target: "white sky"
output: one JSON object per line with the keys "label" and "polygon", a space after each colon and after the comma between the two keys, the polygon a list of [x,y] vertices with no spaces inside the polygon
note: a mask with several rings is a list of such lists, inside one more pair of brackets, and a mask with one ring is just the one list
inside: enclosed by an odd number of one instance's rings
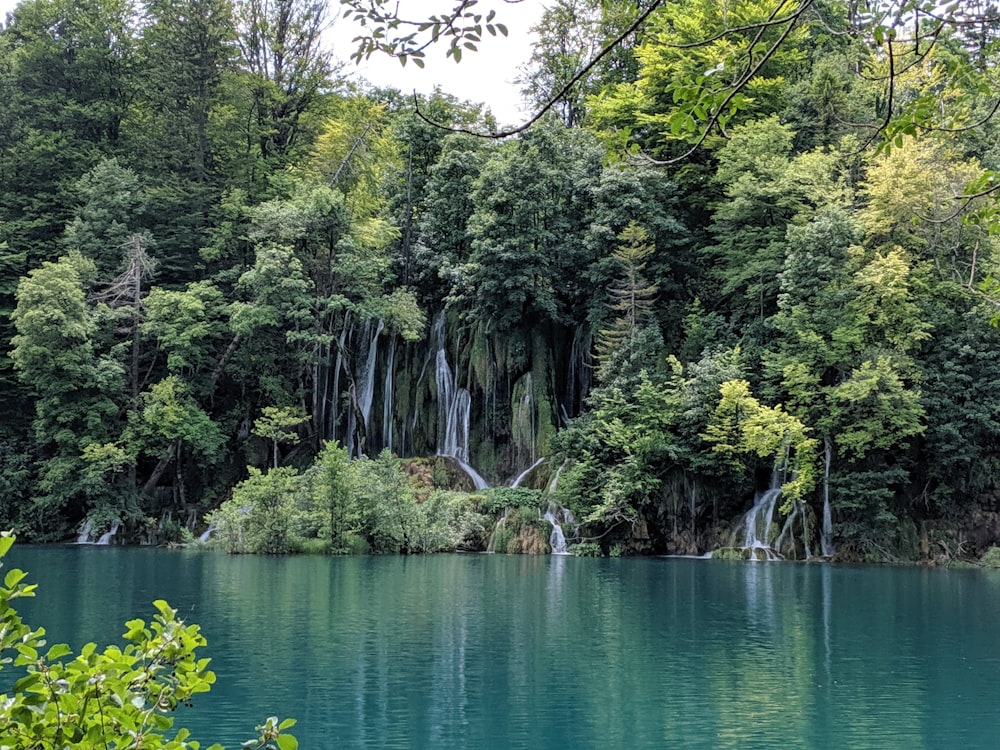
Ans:
{"label": "white sky", "polygon": [[[490,8],[498,10],[496,20],[505,24],[510,32],[508,38],[485,36],[477,52],[466,52],[459,64],[445,57],[446,45],[427,50],[424,69],[420,69],[410,61],[404,69],[397,60],[377,55],[357,66],[348,59],[354,48],[350,40],[359,33],[354,24],[340,17],[334,24],[331,34],[335,56],[347,61],[345,73],[366,78],[373,84],[398,88],[406,94],[414,91],[428,93],[438,84],[443,91],[461,99],[487,103],[501,125],[519,124],[525,117],[521,111],[519,87],[513,83],[519,68],[530,59],[531,43],[528,30],[538,19],[546,3],[542,0],[522,0],[515,2],[500,0],[480,0],[478,10],[485,15]],[[402,14],[425,15],[447,11],[453,4],[445,0],[400,0]],[[18,4],[18,0],[0,0],[0,20]],[[335,0],[330,0],[331,15],[338,14],[341,5]]]}

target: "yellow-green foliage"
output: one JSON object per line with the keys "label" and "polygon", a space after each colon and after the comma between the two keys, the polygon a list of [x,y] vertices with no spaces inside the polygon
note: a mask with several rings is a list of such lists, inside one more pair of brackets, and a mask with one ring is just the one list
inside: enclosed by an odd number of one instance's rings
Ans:
{"label": "yellow-green foliage", "polygon": [[784,501],[783,511],[787,512],[793,502],[802,498],[815,488],[818,441],[807,434],[811,431],[799,419],[783,410],[782,406],[771,407],[760,404],[750,391],[749,383],[743,379],[724,382],[720,389],[721,398],[702,437],[711,444],[714,451],[727,457],[737,466],[742,466],[742,455],[754,454],[761,458],[771,458],[776,469],[784,470],[789,478],[782,486]]}

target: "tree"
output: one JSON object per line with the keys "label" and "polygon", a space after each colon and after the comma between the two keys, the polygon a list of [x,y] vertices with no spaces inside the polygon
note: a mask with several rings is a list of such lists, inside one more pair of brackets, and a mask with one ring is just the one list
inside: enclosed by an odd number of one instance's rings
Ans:
{"label": "tree", "polygon": [[350,552],[357,547],[358,534],[361,530],[361,514],[357,496],[352,489],[348,451],[335,442],[327,442],[317,456],[313,466],[306,476],[309,486],[310,507],[318,517],[315,522],[316,537],[329,541],[331,554],[343,554]]}
{"label": "tree", "polygon": [[249,129],[245,136],[255,145],[256,155],[272,168],[279,168],[288,164],[294,149],[310,145],[305,117],[318,103],[321,91],[331,72],[329,52],[321,45],[321,35],[325,25],[327,5],[320,0],[239,0],[234,5],[240,53],[239,63],[245,73],[244,83],[249,97]]}
{"label": "tree", "polygon": [[17,293],[17,307],[12,315],[17,329],[11,354],[19,377],[35,394],[35,440],[45,456],[39,484],[38,502],[60,508],[71,500],[82,500],[108,490],[100,486],[88,486],[81,464],[84,447],[91,443],[108,443],[117,439],[120,413],[117,398],[124,390],[124,371],[119,361],[96,349],[97,321],[86,300],[85,287],[93,273],[93,263],[79,255],[70,255],[54,263],[45,263],[20,281]]}
{"label": "tree", "polygon": [[264,473],[254,467],[248,467],[249,476],[233,488],[233,496],[207,517],[209,523],[217,526],[217,535],[227,552],[234,554],[287,554],[293,550],[292,522],[295,511],[296,498],[300,491],[301,477],[293,467],[274,468]]}
{"label": "tree", "polygon": [[[646,70],[654,80],[660,67],[662,87],[648,86],[648,93],[665,105],[667,112],[654,107],[637,120],[635,91],[602,108],[604,126],[625,128],[619,142],[628,143],[633,126],[660,122],[652,130],[695,143],[672,160],[689,156],[714,132],[725,133],[727,123],[755,102],[755,93],[778,82],[773,76],[805,53],[799,45],[812,25],[831,38],[844,39],[858,73],[870,70],[883,92],[872,99],[873,111],[862,127],[870,129],[869,144],[881,136],[886,144],[921,131],[962,127],[969,96],[952,99],[943,110],[934,106],[933,96],[908,100],[896,90],[900,76],[929,58],[936,48],[955,36],[964,44],[966,55],[950,72],[950,79],[975,79],[969,90],[988,85],[979,72],[988,65],[998,24],[992,4],[962,0],[892,0],[872,6],[855,3],[827,3],[820,0],[743,0],[721,4],[698,0],[681,3],[647,0],[633,4],[601,3],[606,17],[629,7],[633,14],[621,33],[607,39],[561,90],[555,91],[523,125],[505,132],[476,133],[491,138],[511,136],[534,125],[550,108],[568,99],[568,91],[623,45],[631,45],[640,30],[645,38]],[[462,48],[475,50],[484,33],[506,33],[506,28],[495,22],[496,9],[478,12],[479,0],[455,0],[451,12],[410,18],[400,17],[398,4],[388,1],[341,0],[345,14],[371,33],[359,34],[354,59],[359,61],[378,51],[420,63],[426,49],[444,39],[447,43],[446,55],[460,61]],[[994,106],[976,124],[990,121],[997,110]],[[637,88],[644,87],[642,73]]]}
{"label": "tree", "polygon": [[154,286],[145,298],[145,317],[141,326],[142,337],[154,341],[159,354],[165,357],[166,370],[171,374],[181,376],[198,395],[209,396],[217,378],[216,370],[222,364],[218,352],[227,348],[224,343],[230,341],[228,323],[228,309],[221,290],[210,281],[190,283],[181,291]]}
{"label": "tree", "polygon": [[273,468],[277,469],[279,465],[279,443],[286,442],[295,443],[299,441],[298,432],[293,430],[309,420],[309,416],[297,407],[281,407],[269,406],[264,408],[262,415],[254,421],[253,434],[272,441],[273,451]]}
{"label": "tree", "polygon": [[398,57],[404,65],[408,59],[413,59],[415,64],[422,67],[425,49],[442,39],[448,41],[447,55],[460,62],[464,49],[475,51],[485,29],[488,34],[507,36],[506,25],[494,21],[497,12],[490,10],[485,17],[475,10],[478,0],[458,0],[450,12],[409,20],[399,17],[397,5],[389,0],[370,2],[363,0],[341,0],[341,5],[345,6],[344,17],[353,19],[363,27],[371,26],[371,33],[362,35],[354,40],[360,43],[353,56],[358,61],[368,58],[377,50]]}
{"label": "tree", "polygon": [[633,222],[628,225],[619,236],[620,244],[612,256],[619,266],[620,275],[608,290],[610,299],[608,306],[613,317],[609,327],[599,330],[595,345],[602,380],[611,374],[609,367],[617,351],[627,352],[631,356],[639,331],[653,320],[653,307],[658,287],[648,283],[642,274],[653,251],[646,230]]}
{"label": "tree", "polygon": [[[206,642],[197,625],[185,624],[164,600],[153,601],[157,614],[148,622],[137,618],[125,623],[124,647],[111,645],[99,651],[94,643],[85,644],[77,657],[66,644],[46,644],[44,627],[35,629],[23,622],[14,605],[16,599],[35,596],[36,585],[25,583],[26,572],[11,568],[0,587],[0,669],[11,664],[22,674],[0,703],[0,717],[4,742],[13,742],[12,747],[72,747],[84,750],[112,747],[133,750],[173,750],[197,746],[186,729],[173,730],[173,711],[209,691],[216,677],[207,667],[209,660],[199,656]],[[296,750],[297,740],[285,731],[296,722],[272,717],[256,729],[260,734],[242,746],[259,750]],[[15,538],[5,531],[0,536],[0,561],[7,554]],[[209,750],[223,750],[218,743]]]}
{"label": "tree", "polygon": [[540,19],[532,29],[538,38],[533,46],[531,59],[521,74],[522,95],[537,109],[554,100],[554,108],[568,127],[578,126],[585,120],[585,97],[597,92],[604,82],[600,70],[595,70],[567,90],[567,86],[594,57],[603,38],[600,30],[603,14],[601,4],[592,0],[560,0],[543,11]]}
{"label": "tree", "polygon": [[794,502],[804,500],[814,488],[816,481],[815,465],[818,442],[808,434],[812,431],[797,418],[784,410],[780,404],[774,407],[763,405],[752,395],[748,381],[736,380],[723,383],[720,389],[720,400],[702,437],[738,471],[744,467],[745,456],[749,454],[771,461],[773,469],[779,473],[783,480],[781,487],[785,499],[784,510],[788,511]]}
{"label": "tree", "polygon": [[729,141],[718,151],[718,165],[714,180],[722,189],[724,200],[719,200],[712,218],[712,232],[717,242],[703,251],[713,261],[710,273],[720,281],[719,292],[725,297],[734,317],[742,322],[766,319],[774,313],[778,297],[779,277],[787,251],[787,235],[790,225],[806,221],[817,208],[846,202],[852,194],[841,173],[844,156],[837,152],[824,150],[792,156],[794,133],[773,116],[731,128]]}
{"label": "tree", "polygon": [[590,298],[577,273],[592,261],[581,240],[591,199],[589,188],[598,172],[600,149],[587,134],[553,127],[534,131],[500,148],[482,169],[474,191],[475,210],[468,224],[473,237],[471,258],[461,272],[462,287],[454,290],[467,297],[475,316],[503,333],[519,325],[532,325],[542,321],[565,325],[583,316],[577,314]]}
{"label": "tree", "polygon": [[211,212],[223,188],[223,176],[237,170],[237,157],[247,146],[240,141],[239,114],[244,99],[235,92],[235,33],[232,3],[228,0],[154,0],[141,4],[142,33],[135,54],[144,74],[138,82],[123,135],[130,164],[142,173],[151,205],[156,207],[148,216],[149,226],[158,239],[158,255],[173,277],[191,279],[198,267],[192,262],[194,252],[206,243],[206,233],[212,222]]}
{"label": "tree", "polygon": [[189,453],[201,468],[210,465],[218,459],[225,441],[220,427],[192,396],[186,383],[176,375],[169,375],[141,395],[139,409],[133,416],[127,432],[127,441],[136,455],[143,454],[155,457],[158,463],[144,483],[143,494],[151,496],[162,474],[172,461],[175,467],[173,487],[175,505],[180,507],[186,504],[185,461]]}
{"label": "tree", "polygon": [[133,73],[135,32],[133,9],[129,0],[99,0],[82,4],[65,0],[29,0],[16,6],[9,25],[2,30],[5,70],[2,93],[4,105],[0,118],[0,161],[3,165],[0,193],[0,223],[3,235],[17,251],[27,253],[30,269],[56,256],[54,241],[71,217],[74,182],[104,156],[112,156],[120,146],[122,127],[134,89]]}

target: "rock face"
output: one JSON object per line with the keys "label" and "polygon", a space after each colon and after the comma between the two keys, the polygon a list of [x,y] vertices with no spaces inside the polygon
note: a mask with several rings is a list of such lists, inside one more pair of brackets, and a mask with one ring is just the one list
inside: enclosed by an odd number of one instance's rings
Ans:
{"label": "rock face", "polygon": [[548,453],[548,444],[558,425],[577,414],[590,385],[589,349],[584,331],[549,325],[497,334],[479,327],[461,327],[439,312],[428,326],[428,335],[421,341],[407,344],[377,321],[354,325],[343,335],[338,355],[333,359],[326,402],[334,405],[325,421],[325,440],[338,440],[354,455],[375,455],[386,447],[401,456],[451,456],[476,483],[497,484],[522,472]]}

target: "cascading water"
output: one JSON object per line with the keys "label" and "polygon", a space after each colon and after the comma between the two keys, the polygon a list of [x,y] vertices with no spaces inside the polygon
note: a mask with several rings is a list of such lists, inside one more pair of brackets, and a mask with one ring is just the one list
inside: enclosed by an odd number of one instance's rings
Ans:
{"label": "cascading water", "polygon": [[370,323],[366,325],[366,331],[370,336],[367,354],[360,378],[360,391],[358,396],[359,406],[366,431],[371,423],[371,411],[374,393],[374,386],[376,371],[376,361],[378,341],[378,337],[384,329],[384,320],[378,319],[374,333],[370,331]]}
{"label": "cascading water", "polygon": [[90,520],[86,519],[81,526],[79,532],[76,542],[78,544],[91,544],[91,534],[93,530],[92,524]]}
{"label": "cascading water", "polygon": [[553,555],[570,555],[566,541],[565,536],[556,515],[556,512],[551,505],[542,517],[552,525],[552,531],[550,535],[549,542],[551,549]]}
{"label": "cascading water", "polygon": [[824,499],[822,524],[820,541],[821,553],[824,557],[832,557],[835,553],[835,548],[832,542],[833,532],[831,508],[828,494]]}
{"label": "cascading water", "polygon": [[471,395],[466,389],[458,387],[448,362],[444,348],[438,350],[436,358],[436,377],[438,389],[438,410],[440,422],[439,432],[440,436],[438,451],[440,455],[451,456],[464,461],[468,461],[469,418],[471,407]]}
{"label": "cascading water", "polygon": [[[353,458],[359,458],[364,448],[355,442],[354,436],[359,426],[363,435],[368,436],[371,425],[371,412],[374,393],[374,387],[376,371],[376,361],[379,336],[384,328],[384,321],[378,318],[373,332],[371,321],[366,322],[363,335],[363,340],[367,341],[367,349],[361,369],[355,380],[357,413],[352,409],[350,413],[349,424],[349,455]],[[361,426],[356,423],[357,415],[361,420]]]}
{"label": "cascading water", "polygon": [[806,560],[812,557],[812,551],[810,545],[810,537],[808,523],[808,516],[805,505],[800,502],[795,502],[774,545],[774,549],[780,554],[788,554],[784,550],[790,550],[793,557],[797,557],[797,544],[795,534],[795,527],[797,521],[800,525],[802,533],[801,542]]}
{"label": "cascading water", "polygon": [[540,457],[530,466],[522,472],[514,479],[510,485],[511,488],[517,488],[525,478],[536,468],[546,460],[545,457]]}
{"label": "cascading water", "polygon": [[435,374],[437,389],[438,435],[437,453],[442,456],[451,457],[457,464],[472,480],[477,490],[488,488],[489,484],[469,463],[469,425],[471,406],[471,395],[467,389],[459,387],[447,359],[444,330],[444,315],[442,312],[435,321],[433,334],[437,345],[435,363]]}
{"label": "cascading water", "polygon": [[216,531],[218,527],[214,524],[210,524],[208,528],[199,536],[199,540],[202,544],[208,542],[211,538],[212,534]]}
{"label": "cascading water", "polygon": [[96,543],[98,545],[109,545],[117,533],[120,527],[120,521],[115,520],[108,531],[101,535],[101,536]]}
{"label": "cascading water", "polygon": [[832,461],[832,445],[829,439],[825,439],[825,463],[823,492],[824,498],[820,542],[821,554],[825,557],[832,557],[836,552],[832,541],[833,535],[832,513],[830,504],[829,481],[830,468]]}
{"label": "cascading water", "polygon": [[394,364],[397,338],[393,334],[390,339],[387,355],[383,400],[382,438],[384,447],[392,451],[394,447],[393,442],[393,420],[395,389],[394,376]]}
{"label": "cascading water", "polygon": [[770,488],[759,496],[752,507],[745,515],[742,521],[743,534],[742,539],[742,548],[749,552],[749,559],[754,560],[762,559],[769,560],[775,560],[780,559],[780,555],[775,552],[768,542],[776,505],[782,490],[775,479]]}
{"label": "cascading water", "polygon": [[332,441],[337,438],[336,430],[339,417],[340,399],[340,377],[344,359],[343,354],[345,349],[350,320],[350,312],[345,314],[344,323],[337,344],[337,353],[333,370],[333,386],[331,400],[328,406],[328,418],[327,439]]}

